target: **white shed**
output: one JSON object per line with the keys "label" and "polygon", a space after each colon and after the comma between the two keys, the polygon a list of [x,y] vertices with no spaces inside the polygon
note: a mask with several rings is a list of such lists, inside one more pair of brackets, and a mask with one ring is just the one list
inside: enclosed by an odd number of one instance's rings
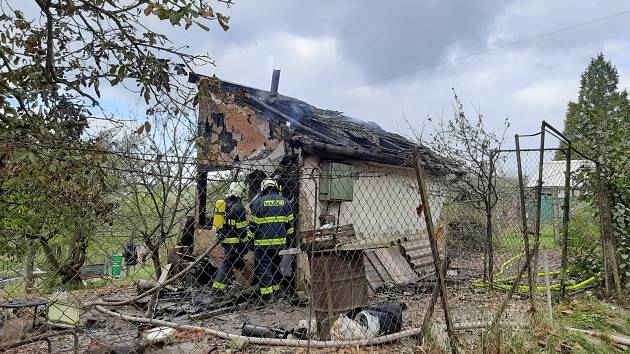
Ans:
{"label": "white shed", "polygon": [[[305,231],[317,229],[327,224],[342,225],[352,224],[356,234],[353,246],[366,250],[394,245],[396,249],[384,256],[392,256],[406,263],[400,248],[411,242],[429,248],[423,218],[418,217],[416,209],[420,203],[411,155],[414,150],[418,151],[427,176],[431,198],[431,210],[435,223],[439,222],[449,169],[444,159],[429,149],[400,135],[385,131],[376,124],[347,117],[340,112],[320,109],[300,100],[272,92],[211,78],[192,75],[189,81],[197,83],[199,90],[199,139],[198,158],[201,170],[198,191],[204,192],[203,171],[221,168],[233,168],[244,174],[250,187],[250,198],[255,197],[262,178],[276,177],[282,186],[284,195],[292,201],[297,219],[298,240],[292,240],[290,247],[300,243],[299,235]],[[205,217],[205,197],[198,207],[199,223],[203,225]],[[416,271],[425,270],[431,265],[430,261],[416,259]],[[425,258],[430,258],[430,252],[415,252]],[[387,272],[396,273],[395,269],[385,267]]]}

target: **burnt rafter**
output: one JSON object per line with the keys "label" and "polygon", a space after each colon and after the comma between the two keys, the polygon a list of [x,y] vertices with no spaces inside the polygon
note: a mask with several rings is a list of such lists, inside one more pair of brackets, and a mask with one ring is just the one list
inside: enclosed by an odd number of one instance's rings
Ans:
{"label": "burnt rafter", "polygon": [[[242,107],[247,107],[255,112],[257,117],[276,124],[286,125],[288,134],[282,137],[293,146],[298,146],[308,153],[314,153],[333,158],[364,160],[397,165],[410,165],[412,151],[417,150],[428,171],[435,172],[449,170],[449,162],[425,146],[394,133],[388,132],[375,123],[344,116],[341,112],[317,108],[305,102],[285,95],[225,81],[221,81],[218,87],[224,97],[229,96],[233,98],[232,102]],[[195,74],[189,74],[190,83],[196,83],[201,77]]]}

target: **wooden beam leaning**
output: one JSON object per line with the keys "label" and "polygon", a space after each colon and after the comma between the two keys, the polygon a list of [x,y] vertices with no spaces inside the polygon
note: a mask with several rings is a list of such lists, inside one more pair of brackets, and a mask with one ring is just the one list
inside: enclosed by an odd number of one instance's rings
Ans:
{"label": "wooden beam leaning", "polygon": [[439,287],[439,291],[446,325],[452,353],[457,353],[457,343],[449,308],[448,303],[444,276],[446,275],[442,272],[446,267],[441,266],[439,251],[430,209],[427,189],[418,152],[414,150],[413,155],[415,172],[419,189],[421,200],[421,205],[418,209],[418,215],[420,218],[420,213],[424,213],[425,221],[431,249],[437,282],[436,286]]}

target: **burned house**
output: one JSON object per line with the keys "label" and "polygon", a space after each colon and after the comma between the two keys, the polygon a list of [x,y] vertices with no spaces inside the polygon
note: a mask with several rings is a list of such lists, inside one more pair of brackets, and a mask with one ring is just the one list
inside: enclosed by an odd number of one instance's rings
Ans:
{"label": "burned house", "polygon": [[[271,90],[262,90],[213,78],[190,74],[189,81],[198,84],[199,129],[198,148],[199,174],[198,191],[199,197],[198,224],[204,226],[213,201],[206,199],[206,180],[209,172],[224,169],[237,169],[249,186],[251,199],[255,195],[263,178],[270,177],[277,178],[286,197],[292,201],[297,221],[296,239],[291,241],[290,248],[296,248],[313,230],[329,226],[353,225],[353,237],[339,247],[366,250],[366,274],[373,288],[391,283],[407,283],[418,277],[418,273],[432,269],[431,255],[423,220],[415,213],[419,203],[417,183],[412,164],[412,150],[418,150],[428,178],[432,212],[435,222],[439,224],[443,198],[439,192],[447,182],[447,172],[442,158],[427,148],[399,135],[385,131],[376,124],[347,117],[340,112],[317,108],[303,101],[277,93],[279,72],[274,72]],[[300,257],[296,252],[295,262],[299,269]]]}

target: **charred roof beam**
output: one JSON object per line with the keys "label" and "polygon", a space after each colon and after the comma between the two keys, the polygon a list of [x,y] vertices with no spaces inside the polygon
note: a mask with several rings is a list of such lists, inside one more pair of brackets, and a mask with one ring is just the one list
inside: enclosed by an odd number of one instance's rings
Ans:
{"label": "charred roof beam", "polygon": [[292,128],[303,131],[320,139],[334,145],[335,141],[327,136],[312,129],[302,124],[297,120],[282,112],[264,102],[256,97],[246,93],[246,97],[249,103],[262,109],[270,112],[291,123]]}

